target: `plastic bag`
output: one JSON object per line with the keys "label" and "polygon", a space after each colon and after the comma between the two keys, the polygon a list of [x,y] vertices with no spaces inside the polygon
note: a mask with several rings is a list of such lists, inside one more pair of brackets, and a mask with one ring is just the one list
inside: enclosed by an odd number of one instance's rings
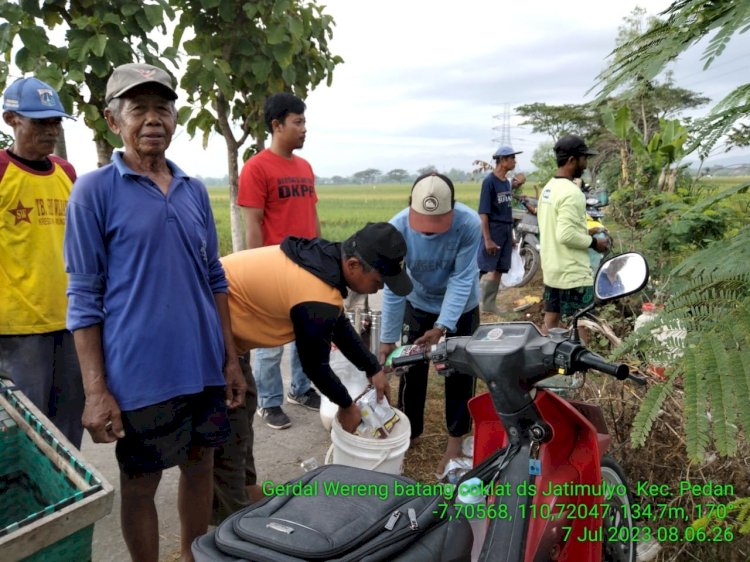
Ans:
{"label": "plastic bag", "polygon": [[[352,398],[359,396],[365,389],[369,383],[365,373],[361,371],[345,357],[341,351],[333,347],[330,354],[329,364],[334,373],[336,374],[348,391]],[[326,431],[330,431],[333,419],[338,411],[338,405],[330,401],[327,396],[321,393],[320,419]]]}
{"label": "plastic bag", "polygon": [[501,283],[506,287],[512,287],[517,285],[522,281],[524,274],[524,267],[523,260],[520,255],[520,245],[516,245],[512,252],[511,259],[511,267],[507,273],[502,274],[501,279]]}
{"label": "plastic bag", "polygon": [[378,401],[376,391],[374,387],[370,385],[355,401],[359,407],[362,415],[362,420],[354,434],[364,437],[379,438],[388,438],[393,427],[400,419],[397,413],[390,405],[385,398]]}

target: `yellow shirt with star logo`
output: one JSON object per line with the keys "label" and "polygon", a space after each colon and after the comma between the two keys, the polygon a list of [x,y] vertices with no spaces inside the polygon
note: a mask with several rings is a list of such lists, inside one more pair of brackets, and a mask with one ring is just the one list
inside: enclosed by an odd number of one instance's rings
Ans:
{"label": "yellow shirt with star logo", "polygon": [[49,157],[53,165],[51,171],[41,172],[28,168],[2,150],[0,154],[0,335],[40,334],[65,329],[67,303],[66,292],[67,283],[63,255],[63,241],[65,226],[65,210],[75,177],[74,169],[69,163],[55,156]]}

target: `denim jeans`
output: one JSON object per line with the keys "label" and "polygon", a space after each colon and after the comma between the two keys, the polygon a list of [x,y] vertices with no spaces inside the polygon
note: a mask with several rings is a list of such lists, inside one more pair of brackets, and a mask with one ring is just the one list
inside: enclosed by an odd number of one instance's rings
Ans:
{"label": "denim jeans", "polygon": [[[283,387],[283,382],[280,368],[284,346],[269,348],[259,348],[255,350],[255,362],[253,368],[253,372],[256,381],[258,397],[258,408],[268,408],[282,405],[284,396]],[[311,384],[309,379],[305,374],[302,368],[297,351],[296,344],[293,342],[288,345],[288,350],[290,354],[292,376],[290,392],[295,395],[305,394],[310,388]]]}

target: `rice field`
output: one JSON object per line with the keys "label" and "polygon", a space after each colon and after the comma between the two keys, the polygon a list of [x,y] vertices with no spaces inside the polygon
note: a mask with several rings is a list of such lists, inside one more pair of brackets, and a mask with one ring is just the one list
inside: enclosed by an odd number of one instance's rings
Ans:
{"label": "rice field", "polygon": [[[375,185],[316,185],[318,196],[318,214],[320,219],[322,236],[328,240],[342,241],[369,222],[387,221],[399,211],[407,206],[411,185],[403,184],[379,184]],[[220,254],[224,255],[231,252],[231,246],[228,187],[208,188],[215,217],[220,244]],[[456,199],[472,208],[477,209],[480,185],[479,181],[455,184]]]}

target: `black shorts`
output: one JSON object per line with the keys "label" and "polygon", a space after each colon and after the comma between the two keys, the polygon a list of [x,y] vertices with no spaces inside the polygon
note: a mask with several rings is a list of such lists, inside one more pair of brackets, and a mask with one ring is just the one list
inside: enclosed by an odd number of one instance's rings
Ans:
{"label": "black shorts", "polygon": [[545,312],[558,313],[564,318],[570,317],[593,302],[593,286],[587,286],[568,289],[558,289],[544,285]]}
{"label": "black shorts", "polygon": [[200,393],[175,397],[156,404],[134,410],[121,412],[125,436],[117,441],[116,456],[121,471],[130,477],[156,472],[188,462],[191,447],[216,447],[222,445],[229,437],[230,429],[228,420],[224,387],[213,386],[206,388]]}
{"label": "black shorts", "polygon": [[511,262],[511,256],[513,248],[513,238],[512,223],[490,223],[490,232],[492,239],[500,248],[494,255],[490,255],[485,248],[483,240],[481,241],[478,249],[477,260],[478,268],[482,274],[492,271],[497,271],[501,273],[506,273],[510,270]]}

